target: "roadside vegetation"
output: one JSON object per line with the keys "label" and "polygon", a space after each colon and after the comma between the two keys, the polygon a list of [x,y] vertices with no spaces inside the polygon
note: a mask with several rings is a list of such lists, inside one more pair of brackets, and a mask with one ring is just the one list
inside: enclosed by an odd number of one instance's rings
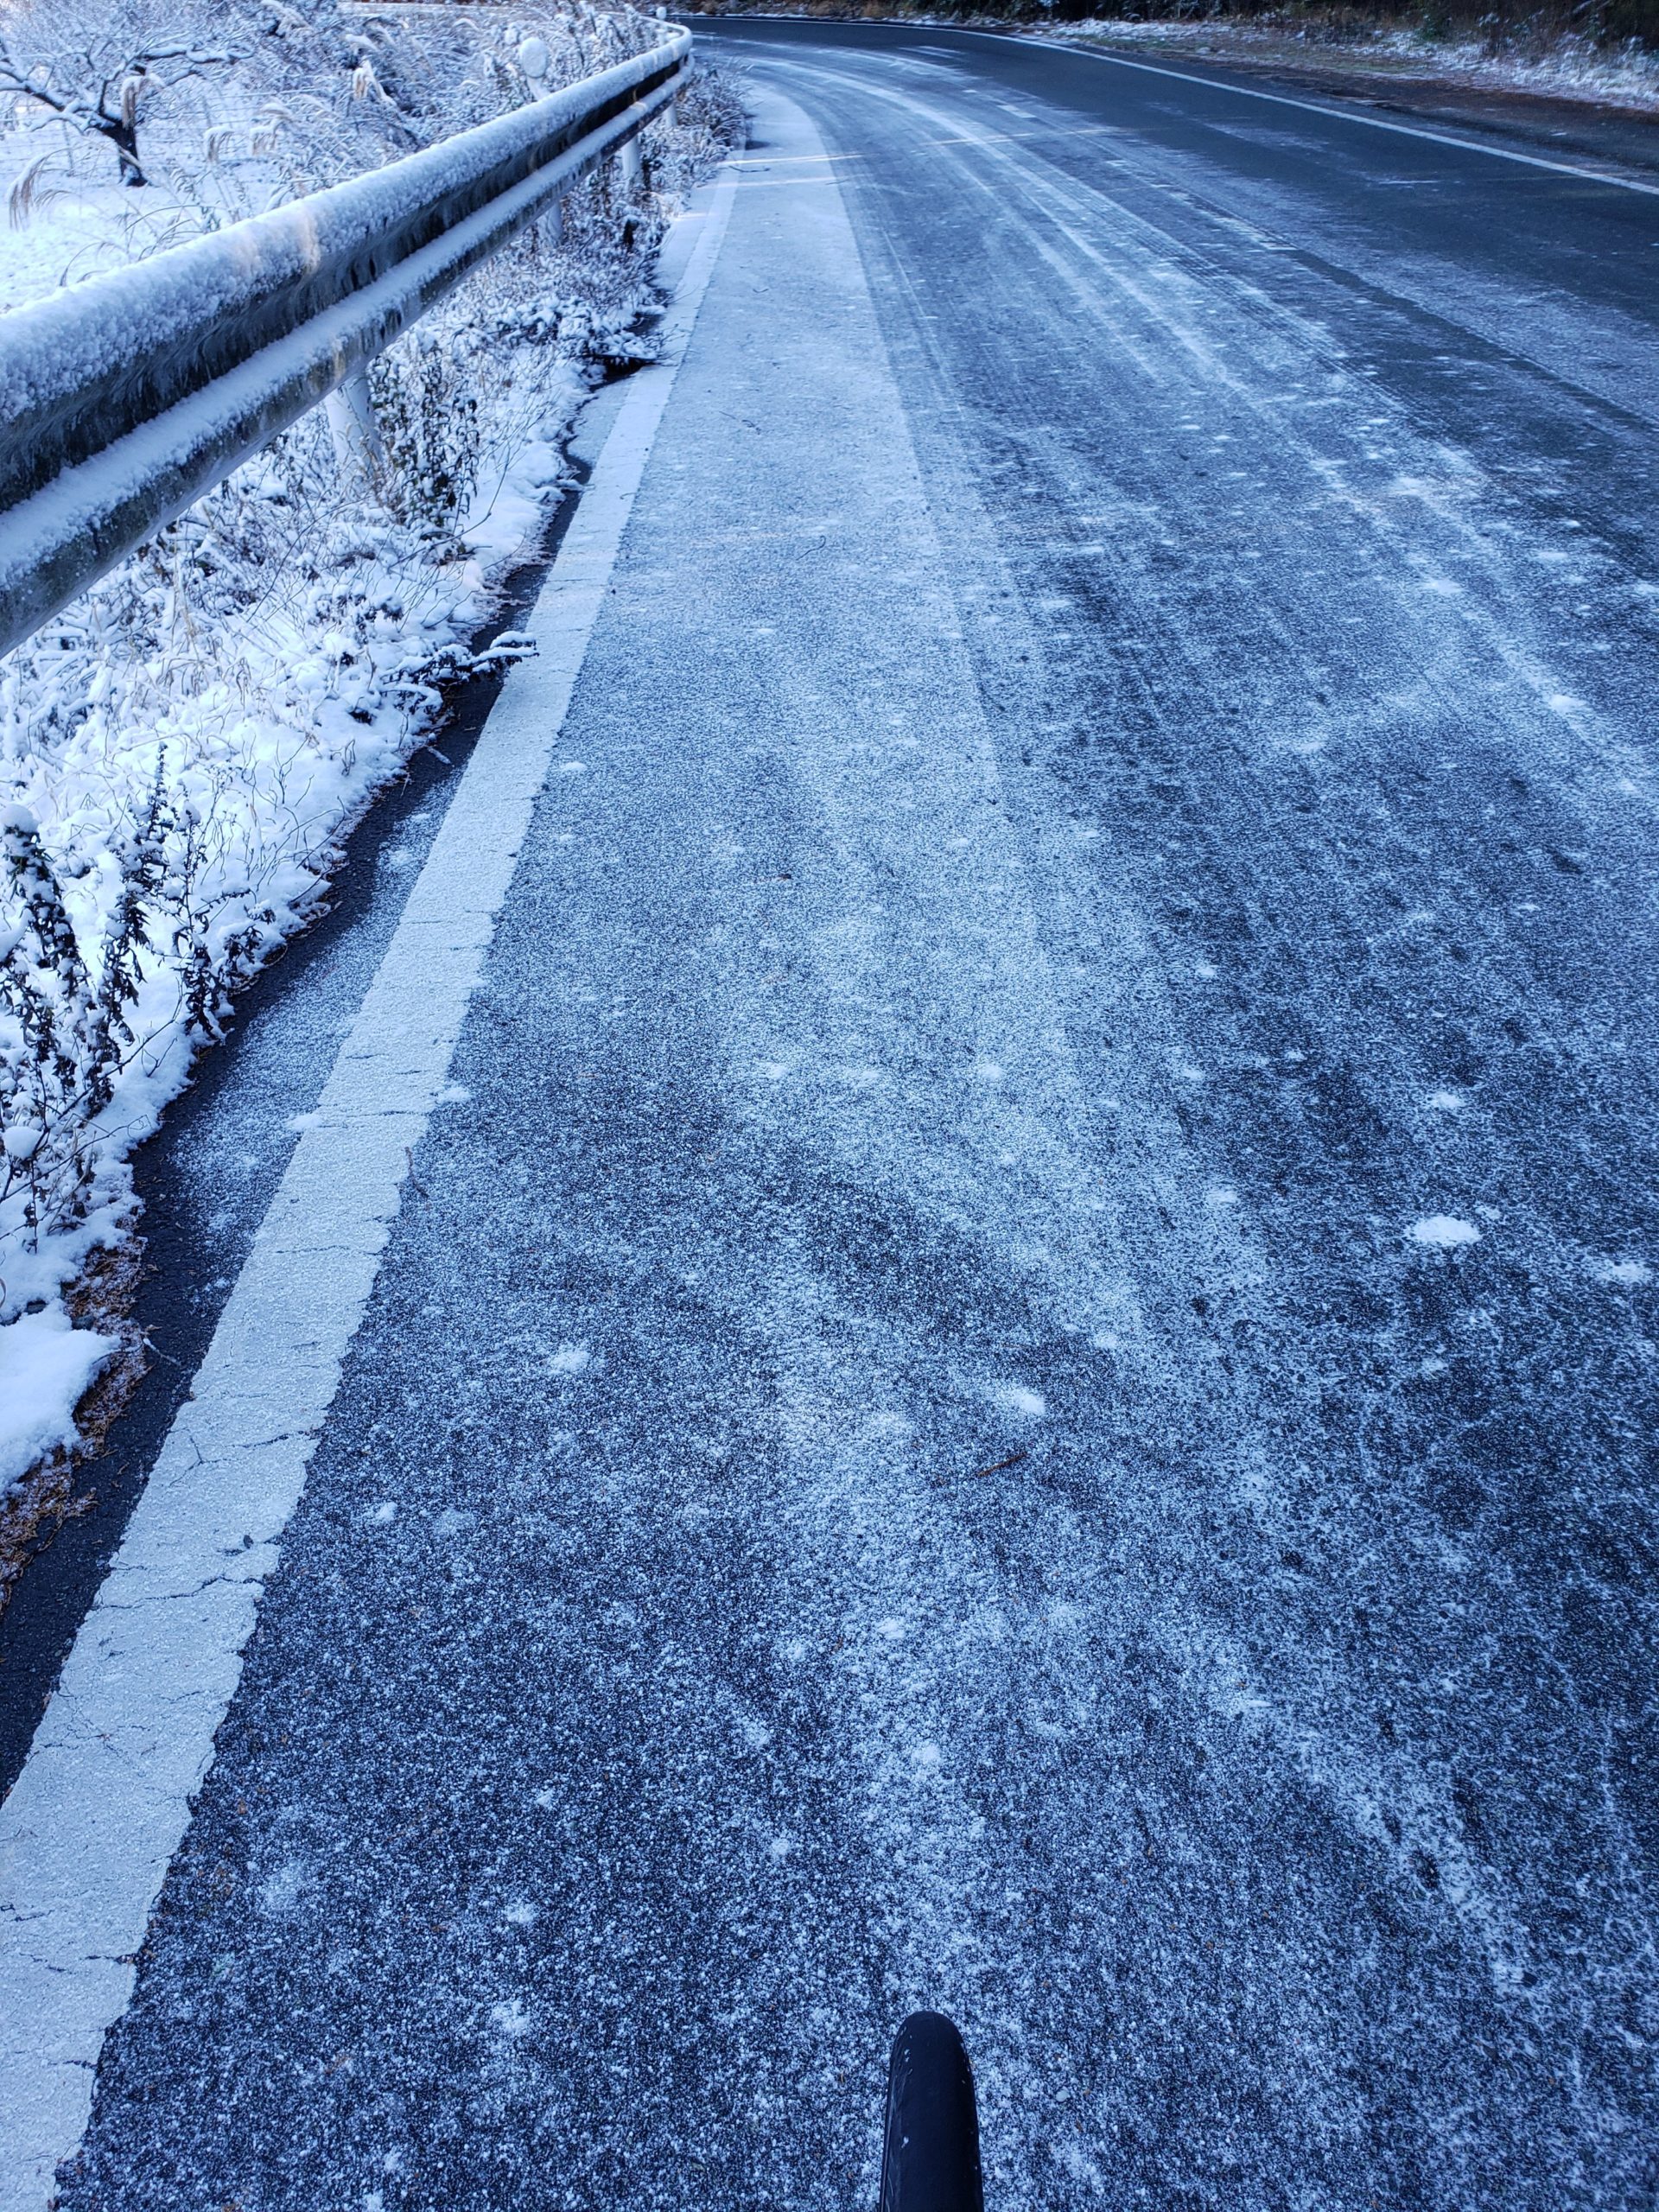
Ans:
{"label": "roadside vegetation", "polygon": [[1659,116],[1659,41],[1601,34],[1556,14],[1484,17],[1423,8],[1395,14],[1313,7],[1135,16],[1093,11],[1085,19],[1047,23],[1049,35],[1182,54],[1304,79],[1329,90],[1375,91],[1408,99],[1448,91],[1567,101],[1611,111]]}
{"label": "roadside vegetation", "polygon": [[[643,181],[630,191],[612,164],[568,200],[562,229],[545,222],[487,264],[378,363],[372,376],[382,453],[355,464],[316,409],[0,664],[0,1598],[38,1529],[73,1503],[73,1443],[116,1408],[143,1356],[125,1313],[140,1248],[128,1158],[227,1020],[235,988],[321,908],[345,830],[443,718],[448,680],[516,647],[487,639],[505,581],[534,555],[563,475],[563,439],[594,385],[649,354],[654,249],[681,198],[744,128],[730,90],[708,74],[646,135]],[[0,7],[0,310],[156,252],[429,144],[655,43],[664,24],[630,6],[341,6],[334,0],[33,0]]]}

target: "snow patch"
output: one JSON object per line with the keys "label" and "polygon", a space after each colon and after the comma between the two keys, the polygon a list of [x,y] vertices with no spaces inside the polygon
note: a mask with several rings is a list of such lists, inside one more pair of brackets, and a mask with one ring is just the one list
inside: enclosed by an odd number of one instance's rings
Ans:
{"label": "snow patch", "polygon": [[1445,1214],[1435,1214],[1417,1219],[1408,1232],[1412,1241],[1428,1248],[1446,1249],[1481,1241],[1481,1231],[1473,1223],[1463,1218]]}
{"label": "snow patch", "polygon": [[1605,1284],[1638,1287],[1652,1280],[1652,1272],[1648,1264],[1633,1258],[1600,1259],[1592,1262],[1591,1272],[1595,1280]]}
{"label": "snow patch", "polygon": [[306,1863],[300,1859],[290,1859],[277,1868],[259,1885],[257,1898],[260,1910],[268,1916],[281,1916],[294,1910],[310,1878]]}
{"label": "snow patch", "polygon": [[35,1314],[25,1313],[0,1329],[0,1493],[73,1431],[73,1407],[119,1345],[115,1337],[75,1327],[60,1306],[52,1306]]}

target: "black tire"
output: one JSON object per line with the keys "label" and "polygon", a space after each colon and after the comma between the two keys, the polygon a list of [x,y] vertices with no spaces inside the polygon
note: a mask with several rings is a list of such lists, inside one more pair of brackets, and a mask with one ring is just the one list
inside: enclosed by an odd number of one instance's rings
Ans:
{"label": "black tire", "polygon": [[889,2069],[880,2212],[983,2212],[976,2093],[970,2065],[961,2036],[952,2022],[937,2012],[918,2012],[906,2018],[893,2041]]}

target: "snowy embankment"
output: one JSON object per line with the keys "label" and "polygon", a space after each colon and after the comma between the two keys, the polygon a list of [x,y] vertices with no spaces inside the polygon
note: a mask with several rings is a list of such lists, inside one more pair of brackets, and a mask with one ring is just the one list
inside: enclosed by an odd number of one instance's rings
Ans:
{"label": "snowy embankment", "polygon": [[1532,51],[1430,36],[1408,29],[1378,29],[1359,33],[1345,22],[1338,36],[1320,21],[1127,20],[1110,17],[1027,28],[1030,35],[1067,42],[1135,45],[1217,60],[1304,67],[1362,76],[1433,81],[1452,89],[1523,94],[1659,113],[1659,54],[1633,40],[1617,48],[1568,35]]}
{"label": "snowy embankment", "polygon": [[[536,550],[573,415],[607,365],[639,356],[652,255],[675,197],[708,164],[731,127],[730,102],[706,81],[679,122],[652,126],[646,188],[629,200],[607,175],[572,195],[562,238],[531,233],[500,254],[374,366],[372,376],[385,457],[368,481],[337,453],[321,410],[304,418],[0,664],[0,1561],[2,1590],[42,1520],[67,1507],[76,1408],[94,1436],[142,1355],[122,1312],[137,1230],[128,1160],[225,1020],[231,992],[319,910],[345,830],[442,718],[445,679],[468,668],[505,576]],[[9,307],[450,133],[655,41],[661,26],[632,10],[474,16],[461,30],[419,16],[390,29],[322,5],[298,26],[290,51],[181,83],[149,122],[143,188],[123,188],[104,144],[65,127],[0,134],[15,220],[0,250],[0,303]],[[306,93],[281,80],[276,65],[305,73]]]}

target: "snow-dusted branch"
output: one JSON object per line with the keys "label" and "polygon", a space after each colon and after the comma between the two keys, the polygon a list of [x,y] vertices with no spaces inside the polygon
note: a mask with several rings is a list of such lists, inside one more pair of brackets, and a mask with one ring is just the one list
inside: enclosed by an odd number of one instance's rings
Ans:
{"label": "snow-dusted branch", "polygon": [[61,52],[32,67],[19,60],[4,35],[0,34],[0,95],[32,102],[84,134],[104,139],[116,152],[124,182],[137,188],[148,182],[140,159],[137,131],[141,100],[152,85],[171,86],[216,68],[228,67],[243,57],[231,50],[209,51],[188,44],[165,44],[129,49],[121,45]]}

